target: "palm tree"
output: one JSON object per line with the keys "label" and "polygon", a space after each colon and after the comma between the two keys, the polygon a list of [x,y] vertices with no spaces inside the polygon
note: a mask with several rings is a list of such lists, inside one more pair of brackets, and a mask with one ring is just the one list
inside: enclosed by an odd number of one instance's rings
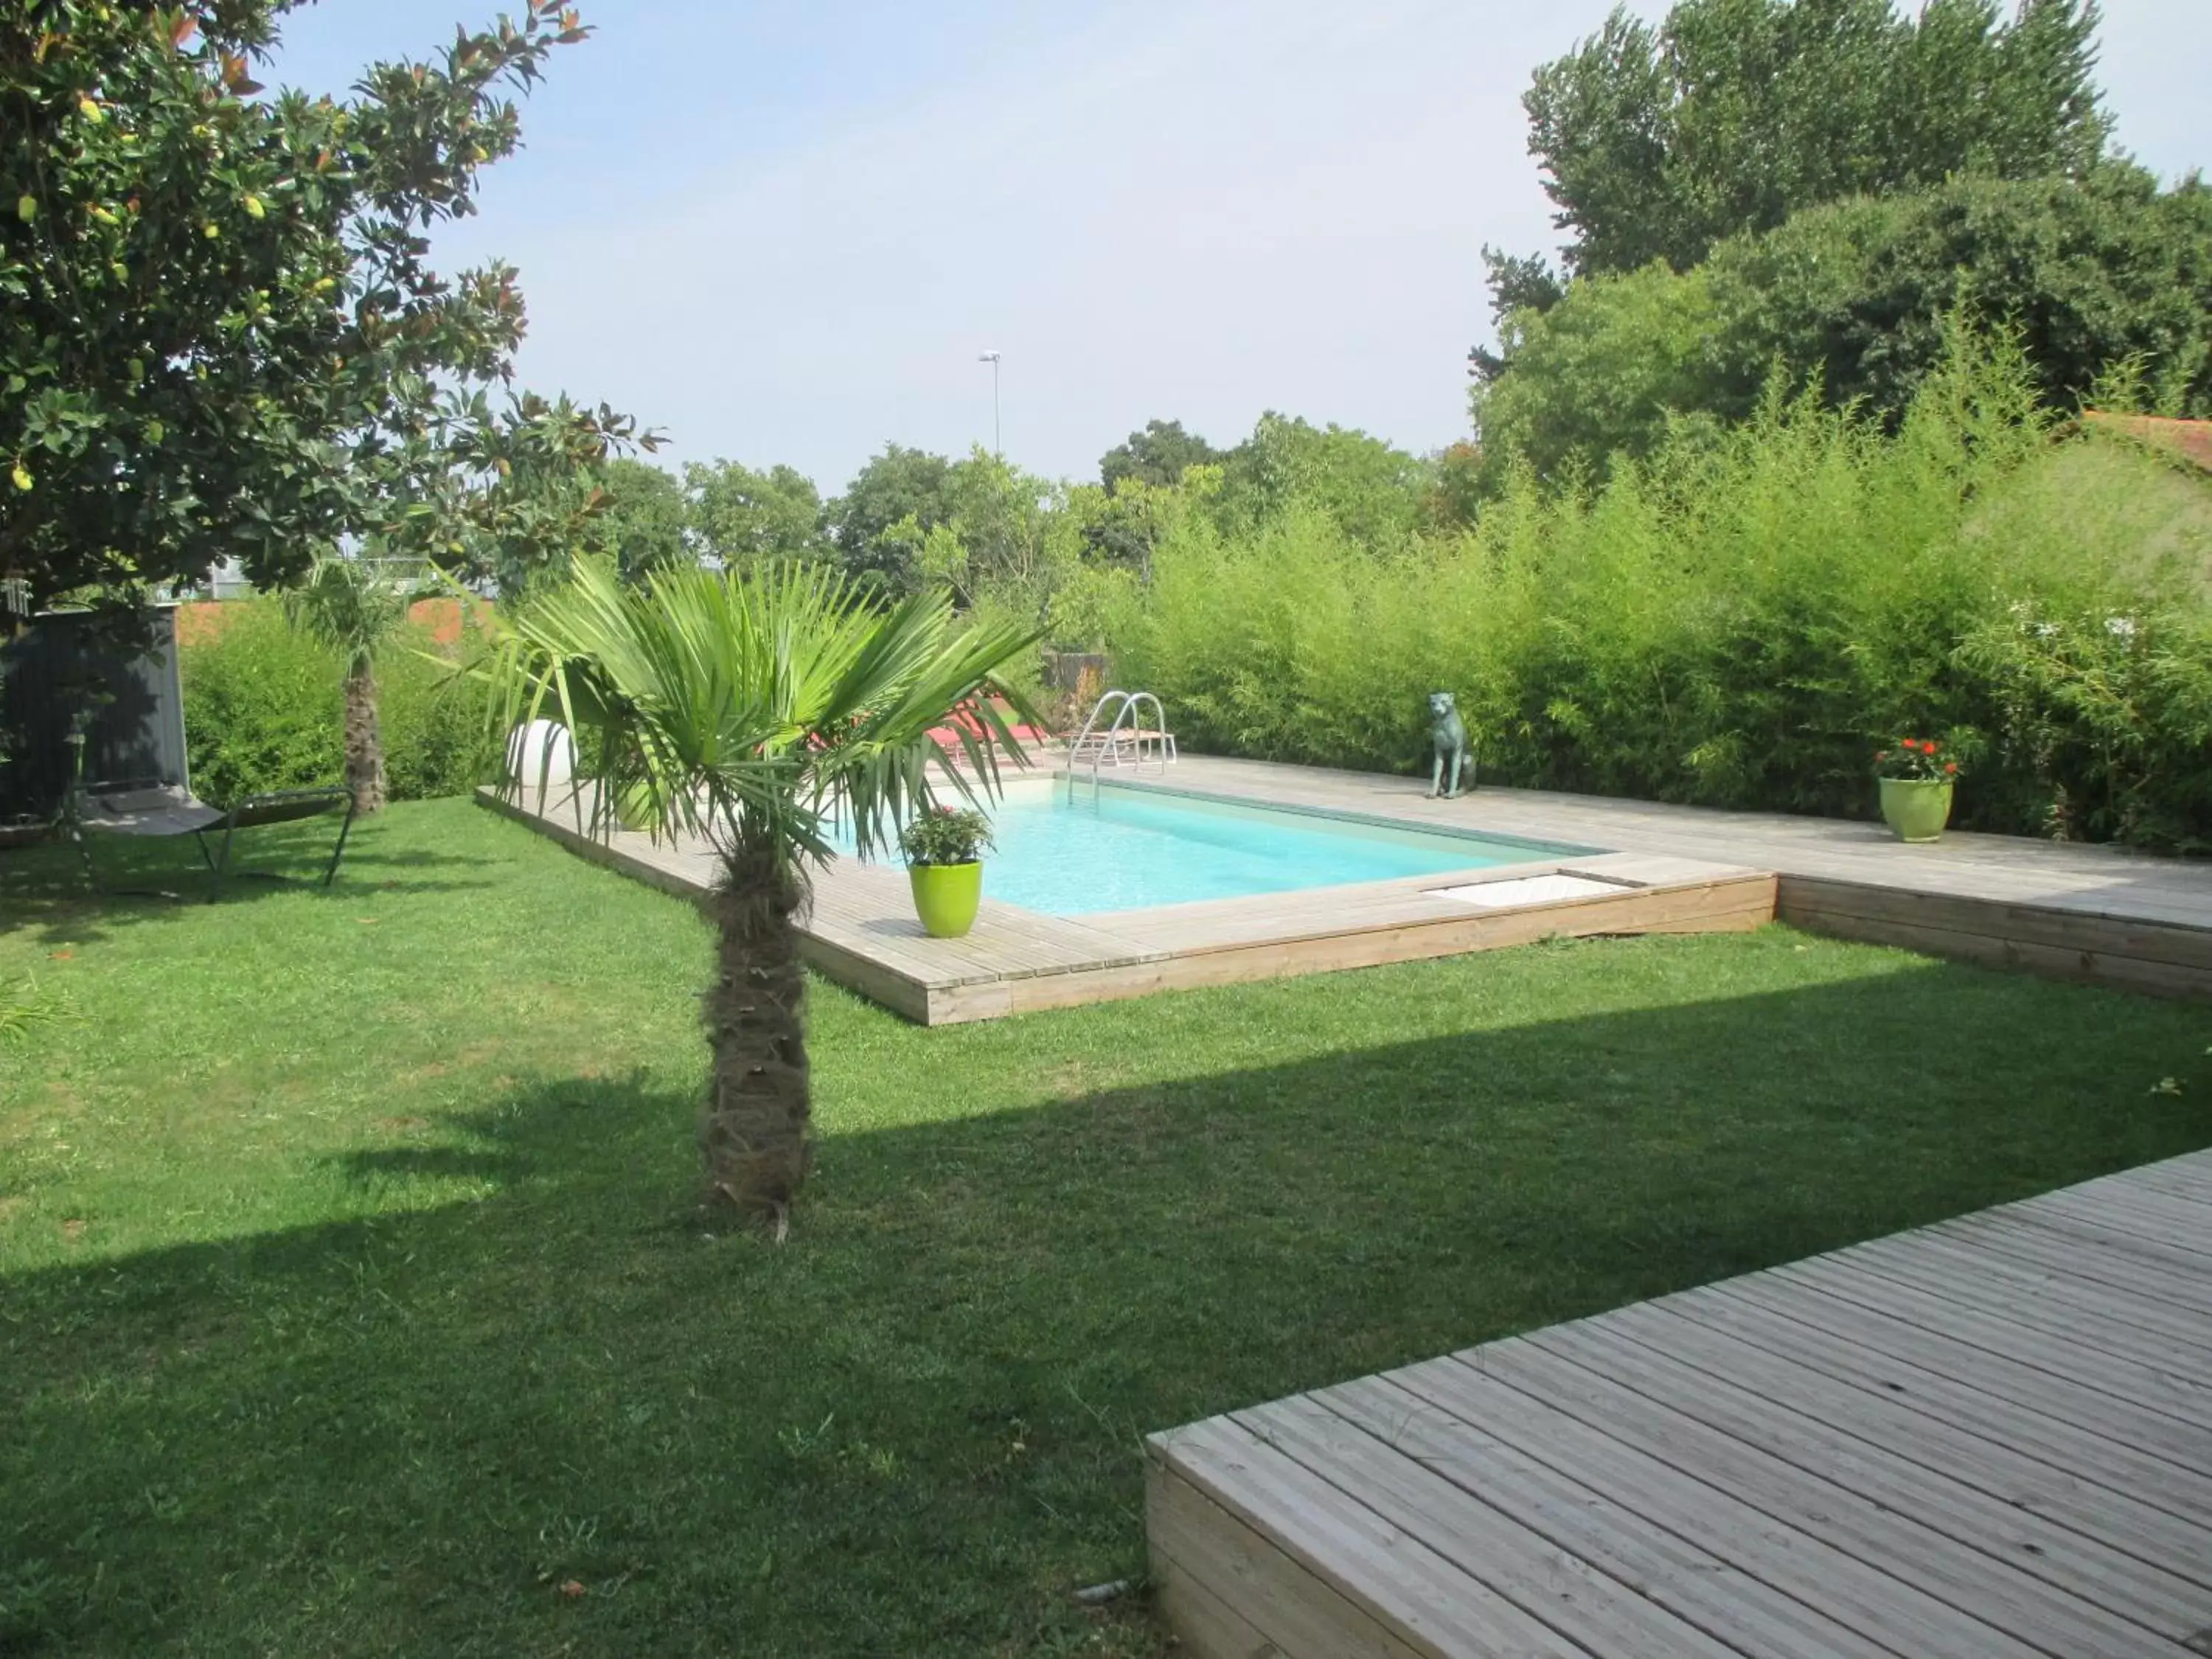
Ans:
{"label": "palm tree", "polygon": [[365,559],[327,556],[317,558],[301,586],[286,592],[287,612],[295,625],[339,654],[344,664],[343,748],[345,783],[353,794],[356,812],[365,815],[380,811],[387,801],[387,784],[379,712],[375,664],[404,625],[417,586],[393,576],[386,564]]}
{"label": "palm tree", "polygon": [[[1024,720],[1036,716],[1000,673],[1039,636],[1011,623],[957,628],[948,593],[923,593],[887,611],[872,608],[848,580],[819,567],[775,564],[750,575],[673,566],[629,586],[605,560],[581,559],[564,582],[525,601],[495,627],[493,652],[482,668],[500,730],[556,712],[574,735],[580,769],[592,775],[594,830],[619,817],[659,835],[705,836],[724,866],[710,913],[718,934],[718,971],[702,1001],[713,1067],[700,1138],[711,1192],[784,1233],[790,1203],[809,1170],[811,1104],[798,923],[841,815],[865,855],[890,843],[901,823],[932,801],[931,766],[964,799],[997,792],[999,755],[1028,764],[994,700],[1003,697]],[[959,730],[968,766],[958,768],[929,734],[951,721]]]}

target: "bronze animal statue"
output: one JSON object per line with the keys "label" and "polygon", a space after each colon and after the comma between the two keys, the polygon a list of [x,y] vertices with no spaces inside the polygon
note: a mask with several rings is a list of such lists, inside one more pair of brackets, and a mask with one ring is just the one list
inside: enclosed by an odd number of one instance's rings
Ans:
{"label": "bronze animal statue", "polygon": [[1466,787],[1471,790],[1475,785],[1475,762],[1467,728],[1456,708],[1453,693],[1438,691],[1429,695],[1432,755],[1431,786],[1428,793],[1430,798],[1456,799],[1462,793],[1462,766],[1466,769]]}

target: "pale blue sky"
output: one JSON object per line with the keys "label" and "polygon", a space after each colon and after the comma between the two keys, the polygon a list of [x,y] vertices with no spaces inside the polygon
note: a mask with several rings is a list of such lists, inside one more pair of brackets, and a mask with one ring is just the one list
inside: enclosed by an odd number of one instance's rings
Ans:
{"label": "pale blue sky", "polygon": [[[1008,459],[1050,475],[1091,476],[1099,454],[1149,417],[1179,418],[1218,442],[1234,441],[1266,408],[1363,427],[1420,451],[1465,432],[1465,350],[1488,332],[1479,247],[1548,248],[1553,240],[1517,101],[1533,69],[1598,26],[1612,0],[1102,0],[1097,3],[716,3],[714,0],[581,0],[594,39],[561,53],[525,110],[526,152],[488,173],[480,216],[440,242],[450,266],[497,254],[520,264],[533,323],[520,365],[528,386],[613,404],[670,434],[669,458],[792,463],[832,492],[886,439],[954,453],[991,439],[991,378],[979,351],[1001,349]],[[2107,0],[2102,76],[2124,147],[2169,177],[2212,162],[2212,0]],[[290,19],[276,79],[337,91],[374,58],[418,54],[497,11],[495,0],[322,0]]]}

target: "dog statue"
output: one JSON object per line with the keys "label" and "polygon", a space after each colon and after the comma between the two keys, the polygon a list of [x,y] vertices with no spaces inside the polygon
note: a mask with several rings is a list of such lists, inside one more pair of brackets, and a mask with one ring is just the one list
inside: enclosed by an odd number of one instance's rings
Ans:
{"label": "dog statue", "polygon": [[1454,694],[1440,691],[1429,695],[1432,750],[1432,775],[1429,798],[1455,799],[1462,794],[1462,775],[1464,764],[1468,789],[1475,787],[1475,762],[1467,728],[1456,708]]}

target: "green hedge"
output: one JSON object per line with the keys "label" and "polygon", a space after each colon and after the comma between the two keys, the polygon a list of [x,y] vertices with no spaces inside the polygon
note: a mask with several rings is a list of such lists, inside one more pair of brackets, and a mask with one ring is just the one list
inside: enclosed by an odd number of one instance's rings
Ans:
{"label": "green hedge", "polygon": [[[336,655],[293,629],[276,602],[260,599],[226,607],[220,629],[181,648],[181,666],[187,738],[194,789],[203,798],[219,805],[254,792],[331,783],[342,778],[342,665]],[[411,629],[380,664],[381,723],[392,799],[406,800],[465,793],[489,775],[492,757],[483,697],[472,683],[452,681],[449,668],[414,653],[435,649],[427,631]]]}
{"label": "green hedge", "polygon": [[1122,681],[1158,690],[1194,748],[1382,771],[1426,769],[1425,693],[1455,690],[1478,741],[1486,781],[1720,806],[1863,817],[1875,810],[1870,752],[1906,733],[1946,737],[1968,763],[1956,820],[1964,826],[2201,851],[2212,847],[2212,491],[2203,479],[2107,438],[2052,432],[2035,412],[2017,362],[1952,365],[1929,382],[1896,437],[1810,404],[1776,404],[1720,442],[1680,438],[1648,465],[1622,467],[1602,490],[1550,492],[1522,477],[1469,533],[1385,552],[1363,547],[1322,511],[1295,511],[1244,538],[1227,538],[1195,515],[1156,551],[1151,590],[1114,630]]}

